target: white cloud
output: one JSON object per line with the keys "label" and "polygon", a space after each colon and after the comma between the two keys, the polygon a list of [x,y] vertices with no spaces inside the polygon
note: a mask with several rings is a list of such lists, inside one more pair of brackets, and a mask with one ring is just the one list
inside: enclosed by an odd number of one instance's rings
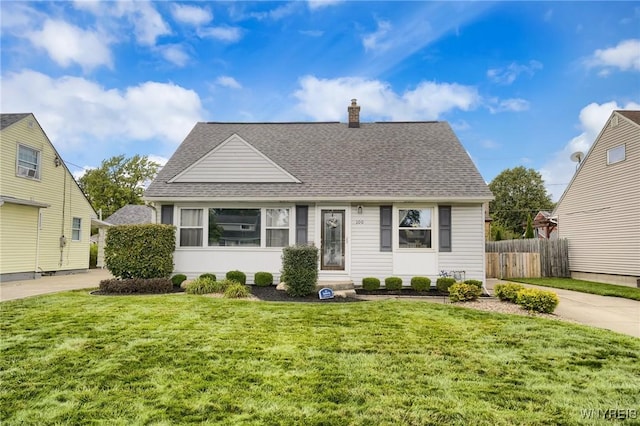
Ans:
{"label": "white cloud", "polygon": [[164,45],[159,47],[160,52],[163,57],[168,61],[179,67],[183,67],[189,62],[190,56],[185,51],[183,47],[176,44],[170,45]]}
{"label": "white cloud", "polygon": [[528,64],[520,64],[513,62],[506,67],[489,69],[487,72],[487,76],[492,82],[500,84],[511,85],[518,77],[518,76],[524,73],[531,76],[538,70],[543,68],[543,64],[535,60],[530,60]]}
{"label": "white cloud", "polygon": [[2,79],[2,111],[29,111],[34,113],[51,139],[57,147],[92,150],[101,142],[121,143],[125,140],[134,141],[158,140],[174,144],[179,143],[203,115],[200,98],[195,92],[171,83],[147,82],[121,90],[104,88],[95,82],[83,78],[66,76],[55,79],[36,71],[26,70],[17,73],[10,73]]}
{"label": "white cloud", "polygon": [[[361,116],[373,120],[392,120],[396,121],[417,120],[432,120],[453,109],[469,110],[475,107],[480,101],[476,88],[457,84],[426,82],[422,82],[413,90],[408,90],[401,94],[394,92],[387,83],[377,80],[368,80],[357,77],[344,77],[333,79],[319,79],[314,76],[305,76],[299,80],[300,88],[293,94],[299,101],[298,108],[315,120],[345,120],[345,107],[351,98],[356,98],[363,107]],[[346,101],[339,105],[335,100],[342,98]]]}
{"label": "white cloud", "polygon": [[242,87],[240,83],[232,77],[228,76],[221,76],[216,79],[216,83],[221,86],[233,89],[241,89]]}
{"label": "white cloud", "polygon": [[560,150],[550,155],[551,159],[544,164],[540,171],[547,187],[548,192],[552,195],[552,200],[557,201],[572,178],[576,168],[576,164],[570,160],[570,155],[577,151],[581,151],[586,155],[588,151],[613,111],[621,109],[631,109],[636,110],[640,109],[640,104],[634,102],[630,102],[623,106],[614,101],[602,104],[592,103],[583,108],[580,112],[579,116],[581,133],[573,138]]}
{"label": "white cloud", "polygon": [[213,19],[213,15],[209,9],[195,6],[185,5],[174,3],[171,7],[172,14],[175,20],[184,23],[192,25],[197,27],[209,23]]}
{"label": "white cloud", "polygon": [[242,37],[242,33],[239,27],[219,26],[221,27],[210,27],[198,29],[197,33],[199,37],[204,38],[212,38],[227,42],[237,42]]}
{"label": "white cloud", "polygon": [[316,10],[330,6],[338,5],[339,4],[343,2],[343,0],[309,0],[308,5],[311,10]]}
{"label": "white cloud", "polygon": [[523,99],[517,98],[512,98],[503,100],[499,100],[494,98],[487,101],[487,106],[489,110],[492,114],[503,112],[518,112],[525,111],[529,109],[529,102]]}
{"label": "white cloud", "polygon": [[292,15],[298,11],[300,6],[299,2],[295,1],[291,1],[266,12],[253,12],[248,15],[251,17],[260,20],[267,19],[271,19],[276,21],[284,18],[288,16]]}
{"label": "white cloud", "polygon": [[610,68],[616,68],[623,71],[640,71],[640,39],[628,39],[620,42],[617,46],[604,49],[597,49],[585,62],[588,67],[606,67],[598,74],[602,76],[606,76],[610,74]]}
{"label": "white cloud", "polygon": [[387,21],[379,20],[377,23],[377,28],[375,32],[363,36],[362,41],[366,51],[371,51],[382,52],[387,50],[393,45],[389,39],[389,33],[392,28],[391,23]]}
{"label": "white cloud", "polygon": [[50,57],[60,66],[67,67],[75,63],[79,65],[84,69],[89,70],[102,65],[112,68],[112,61],[111,52],[104,36],[92,31],[87,31],[63,21],[46,19],[41,30],[28,33],[27,37],[33,45],[44,49]]}

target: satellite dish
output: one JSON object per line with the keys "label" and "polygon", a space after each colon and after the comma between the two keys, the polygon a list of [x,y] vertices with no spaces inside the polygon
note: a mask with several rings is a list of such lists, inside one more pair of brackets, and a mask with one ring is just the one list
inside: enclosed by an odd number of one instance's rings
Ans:
{"label": "satellite dish", "polygon": [[580,151],[575,151],[577,152],[572,153],[570,157],[571,161],[576,162],[577,162],[579,165],[584,157],[584,153]]}

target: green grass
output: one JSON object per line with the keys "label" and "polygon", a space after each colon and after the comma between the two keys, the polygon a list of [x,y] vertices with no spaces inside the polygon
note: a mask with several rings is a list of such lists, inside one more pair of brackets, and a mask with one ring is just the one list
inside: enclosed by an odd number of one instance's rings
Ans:
{"label": "green grass", "polygon": [[76,291],[1,303],[0,368],[0,424],[45,424],[166,425],[192,423],[236,425],[343,425],[450,424],[469,425],[560,424],[588,424],[580,410],[637,409],[640,404],[640,339],[559,321],[488,313],[448,305],[392,300],[344,304],[307,304],[254,302],[185,295],[99,297]]}
{"label": "green grass", "polygon": [[562,289],[570,290],[587,293],[605,296],[610,296],[630,299],[635,300],[640,300],[640,288],[636,288],[602,283],[565,278],[510,278],[509,281]]}

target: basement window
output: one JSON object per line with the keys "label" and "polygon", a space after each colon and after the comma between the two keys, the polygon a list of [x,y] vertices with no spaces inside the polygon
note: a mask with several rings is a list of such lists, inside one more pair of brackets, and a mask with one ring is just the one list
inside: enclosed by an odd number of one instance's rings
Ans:
{"label": "basement window", "polygon": [[625,145],[623,144],[607,150],[607,165],[613,164],[624,161],[626,157]]}

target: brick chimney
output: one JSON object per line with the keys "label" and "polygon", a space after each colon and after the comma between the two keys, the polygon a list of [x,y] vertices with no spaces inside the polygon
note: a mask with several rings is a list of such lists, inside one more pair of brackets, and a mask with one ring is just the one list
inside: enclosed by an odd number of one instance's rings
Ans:
{"label": "brick chimney", "polygon": [[360,106],[357,105],[357,100],[352,98],[351,104],[348,108],[348,115],[349,123],[348,128],[360,128]]}

